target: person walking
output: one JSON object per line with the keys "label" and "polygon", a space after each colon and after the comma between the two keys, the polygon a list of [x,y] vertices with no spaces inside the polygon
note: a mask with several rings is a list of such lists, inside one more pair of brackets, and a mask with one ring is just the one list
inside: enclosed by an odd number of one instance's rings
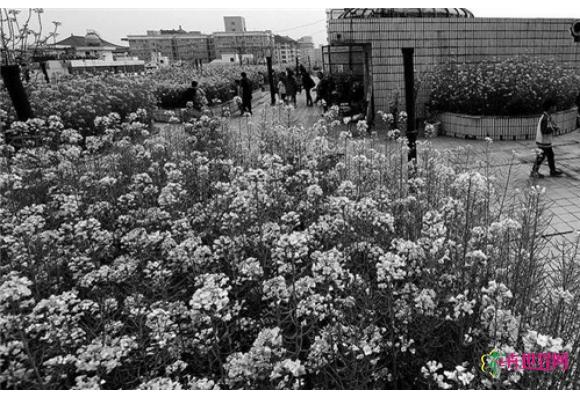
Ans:
{"label": "person walking", "polygon": [[298,84],[291,69],[287,69],[287,76],[285,84],[286,88],[286,95],[289,103],[292,102],[296,107],[297,99],[296,101],[296,96],[298,88]]}
{"label": "person walking", "polygon": [[314,80],[312,78],[303,65],[300,65],[302,81],[302,85],[305,91],[306,95],[306,104],[309,108],[313,106],[313,102],[311,94],[311,89],[314,88],[315,84]]}
{"label": "person walking", "polygon": [[242,79],[241,78],[240,84],[242,91],[242,101],[244,112],[248,112],[252,115],[252,104],[251,106],[252,98],[252,84],[248,78],[246,73],[242,71],[241,75]]}
{"label": "person walking", "polygon": [[548,97],[543,104],[543,113],[538,122],[536,138],[536,144],[538,148],[536,160],[533,166],[530,176],[533,178],[543,178],[544,176],[539,173],[539,168],[547,156],[548,160],[548,164],[550,169],[550,176],[561,176],[563,172],[555,168],[555,159],[552,144],[552,140],[553,134],[559,131],[557,125],[553,122],[551,114],[556,111],[556,104],[554,100]]}

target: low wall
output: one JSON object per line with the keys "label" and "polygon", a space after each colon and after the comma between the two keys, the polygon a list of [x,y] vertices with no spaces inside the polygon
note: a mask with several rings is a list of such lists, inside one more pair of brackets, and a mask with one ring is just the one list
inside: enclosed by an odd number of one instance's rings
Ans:
{"label": "low wall", "polygon": [[[484,140],[487,136],[494,140],[535,140],[537,126],[540,115],[517,117],[474,116],[470,115],[450,113],[442,113],[438,117],[442,124],[443,134],[447,136],[469,139]],[[577,107],[570,109],[552,114],[553,121],[560,127],[560,134],[565,134],[575,130],[577,122]]]}

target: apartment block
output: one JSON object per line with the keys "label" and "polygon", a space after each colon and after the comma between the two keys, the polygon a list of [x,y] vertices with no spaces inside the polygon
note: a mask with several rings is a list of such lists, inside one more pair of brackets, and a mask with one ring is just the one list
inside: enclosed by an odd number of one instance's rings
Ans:
{"label": "apartment block", "polygon": [[209,36],[197,31],[192,31],[188,32],[180,28],[176,30],[147,31],[146,35],[128,35],[123,40],[129,43],[130,55],[135,56],[144,61],[152,61],[159,57],[166,57],[172,62],[180,61],[189,62],[208,62],[215,57],[212,47],[212,41]]}

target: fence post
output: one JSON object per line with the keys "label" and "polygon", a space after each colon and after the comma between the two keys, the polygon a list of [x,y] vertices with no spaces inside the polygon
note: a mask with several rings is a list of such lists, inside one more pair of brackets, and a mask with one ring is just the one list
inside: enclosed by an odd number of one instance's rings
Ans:
{"label": "fence post", "polygon": [[405,95],[407,118],[407,137],[409,144],[409,160],[413,160],[416,159],[416,141],[417,135],[415,115],[414,77],[414,67],[413,60],[414,48],[402,48],[404,69],[405,91]]}
{"label": "fence post", "polygon": [[270,88],[271,101],[271,105],[275,105],[275,93],[273,76],[272,63],[272,58],[273,57],[270,56],[266,57],[267,65],[268,76],[268,80]]}

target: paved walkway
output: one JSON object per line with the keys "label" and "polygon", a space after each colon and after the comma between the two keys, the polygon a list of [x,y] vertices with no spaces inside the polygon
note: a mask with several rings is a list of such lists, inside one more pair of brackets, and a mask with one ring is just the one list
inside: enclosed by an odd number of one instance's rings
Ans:
{"label": "paved walkway", "polygon": [[[304,127],[310,126],[320,119],[322,116],[322,110],[321,106],[307,107],[306,102],[305,92],[303,91],[297,95],[297,104],[292,113],[292,118],[296,124],[306,126]],[[266,92],[256,91],[253,93],[252,108],[254,119],[262,116],[265,109],[271,106],[271,96],[268,88],[266,86]],[[240,118],[239,113],[234,113],[233,118]],[[315,98],[315,94],[312,90],[312,97]]]}

